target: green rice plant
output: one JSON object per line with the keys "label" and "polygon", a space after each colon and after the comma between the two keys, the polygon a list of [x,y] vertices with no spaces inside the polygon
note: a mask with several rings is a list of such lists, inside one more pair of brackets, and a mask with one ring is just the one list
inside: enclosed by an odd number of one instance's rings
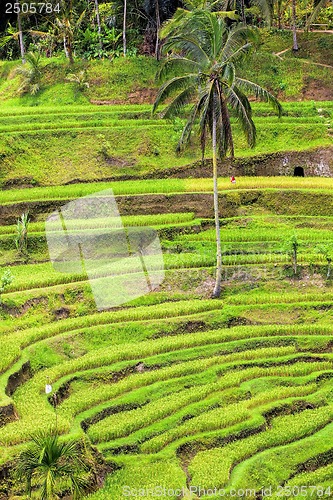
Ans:
{"label": "green rice plant", "polygon": [[[266,241],[271,242],[278,241],[282,241],[290,239],[290,230],[279,231],[279,234],[273,229],[264,229],[260,228],[246,229],[229,229],[227,228],[220,232],[224,243],[233,242],[257,242]],[[297,229],[297,238],[303,242],[307,242],[330,241],[332,238],[332,232],[328,230],[321,230],[311,229],[310,233],[308,229]],[[186,235],[182,235],[177,239],[180,241],[203,241],[208,242],[213,241],[213,230],[209,229],[196,234]]]}
{"label": "green rice plant", "polygon": [[[5,204],[16,203],[25,201],[62,200],[70,200],[75,198],[89,195],[107,189],[113,189],[115,195],[159,193],[157,194],[170,193],[212,192],[212,187],[209,179],[171,179],[147,180],[139,180],[107,182],[83,184],[74,184],[67,186],[44,187],[24,189],[15,189],[6,191],[1,193],[1,204]],[[307,177],[303,178],[282,176],[278,177],[242,177],[241,184],[238,183],[236,188],[230,182],[230,178],[219,178],[219,189],[220,193],[232,191],[235,193],[244,190],[273,190],[285,190],[288,194],[288,190],[299,190],[310,193],[314,196],[318,193],[332,195],[331,189],[333,181],[331,178],[316,177],[314,178]]]}
{"label": "green rice plant", "polygon": [[[25,347],[32,343],[64,333],[78,333],[86,328],[86,332],[93,331],[99,326],[106,325],[107,330],[110,331],[109,325],[114,322],[121,323],[128,320],[128,310],[119,310],[119,311],[99,313],[86,317],[66,319],[61,322],[51,324],[40,327],[36,327],[22,331],[17,331],[11,335],[8,344],[15,346],[14,352],[17,353],[19,346]],[[219,304],[213,301],[205,300],[198,300],[188,301],[185,300],[169,304],[167,310],[164,304],[156,304],[153,309],[148,306],[137,307],[131,311],[131,321],[138,321],[171,318],[181,317],[205,311],[211,311],[219,309]],[[1,371],[7,367],[12,356],[10,348],[3,358],[0,359],[0,369]],[[164,342],[170,342],[169,339]]]}
{"label": "green rice plant", "polygon": [[186,478],[185,474],[181,469],[177,458],[138,460],[121,469],[116,471],[112,474],[108,475],[106,482],[102,489],[88,496],[89,500],[103,500],[106,498],[111,498],[115,500],[119,500],[131,491],[146,496],[144,493],[157,487],[156,491],[163,491],[165,490],[170,492],[168,496],[171,500],[176,500],[176,496],[170,496],[172,491],[181,491],[186,488]]}
{"label": "green rice plant", "polygon": [[[58,421],[58,428],[63,432],[69,432],[69,415],[73,415],[73,409],[76,414],[85,409],[103,401],[109,400],[119,395],[155,381],[161,384],[165,380],[179,377],[182,373],[187,375],[200,372],[205,366],[210,367],[212,360],[199,361],[201,360],[163,369],[158,372],[144,373],[139,376],[131,376],[124,380],[117,383],[114,387],[109,385],[84,393],[83,398],[80,393],[73,395],[69,407],[67,399],[59,408]],[[26,438],[27,433],[36,431],[40,426],[53,424],[54,415],[43,394],[46,376],[52,381],[59,370],[63,370],[62,366],[56,366],[38,374],[15,393],[16,404],[21,416],[21,421],[6,425],[6,429],[0,429],[0,444],[18,443]],[[219,387],[223,389],[239,385],[242,381],[257,377],[261,375],[268,376],[285,376],[286,364],[269,368],[252,368],[228,373],[219,379]],[[306,375],[317,370],[327,370],[331,366],[329,362],[322,362],[304,363],[300,362],[288,367],[288,376]],[[211,369],[211,376],[217,373],[214,365]],[[34,415],[34,420],[29,416]]]}
{"label": "green rice plant", "polygon": [[[149,226],[161,228],[165,226],[172,227],[180,224],[195,223],[199,224],[202,219],[195,219],[195,214],[186,212],[187,213],[170,213],[149,215],[125,216],[121,216],[121,221],[124,226]],[[106,224],[112,222],[112,219],[94,218],[93,221],[89,220],[75,220],[75,228],[82,229],[102,227],[106,228]],[[45,223],[41,222],[29,222],[29,229],[30,227],[29,236],[43,237],[45,230]],[[0,226],[0,235],[10,235],[15,234],[16,228],[18,226]],[[67,226],[70,227],[70,220]]]}
{"label": "green rice plant", "polygon": [[315,470],[298,474],[294,477],[286,482],[286,486],[290,487],[297,486],[312,486],[314,485],[319,486],[327,481],[329,483],[331,480],[333,472],[333,464],[329,464],[321,467]]}
{"label": "green rice plant", "polygon": [[[180,364],[156,371],[144,373],[139,376],[130,376],[113,386],[108,385],[97,387],[92,391],[79,391],[63,402],[58,408],[59,422],[61,422],[63,431],[68,428],[69,424],[68,418],[72,418],[73,414],[79,413],[90,407],[120,395],[127,391],[157,381],[161,382],[167,379],[196,373],[211,368],[213,376],[221,362],[219,356],[204,360],[198,360]],[[73,365],[81,364],[81,369],[89,368],[86,363],[82,363],[82,359],[76,359],[61,365],[53,367],[38,374],[17,391],[16,403],[21,415],[21,420],[7,426],[5,434],[0,428],[0,443],[10,443],[19,442],[30,428],[35,428],[37,422],[46,422],[48,418],[52,418],[52,413],[45,404],[45,400],[40,396],[46,376],[52,380],[59,377],[55,373],[65,375],[72,366],[72,372],[76,371]],[[287,360],[299,358],[299,362],[288,368],[288,374],[305,374],[312,371],[329,369],[330,363],[324,360],[321,362],[301,363],[302,355],[292,356],[283,356],[277,359],[271,358],[272,367],[263,371],[269,375],[281,375],[285,373]],[[243,369],[230,377],[233,386],[241,381],[253,377],[255,373],[259,373],[264,368],[253,368],[246,371],[246,365],[251,368],[252,362],[242,362]],[[221,379],[222,388],[230,387],[229,377],[225,374]],[[234,364],[230,363],[223,366],[223,370],[226,374]],[[28,416],[32,413],[36,416],[36,420],[30,421]],[[108,363],[100,357],[99,366]],[[276,361],[281,364],[280,368],[273,365]],[[262,365],[267,366],[267,362],[263,357]],[[94,366],[90,364],[91,369]]]}
{"label": "green rice plant", "polygon": [[[239,466],[234,469],[229,482],[230,487],[237,487],[247,484],[250,488],[258,487],[261,480],[262,484],[270,484],[275,487],[285,481],[297,466],[325,451],[332,451],[332,444],[327,441],[327,437],[332,429],[332,425],[327,419],[327,415],[331,415],[332,406],[320,408],[315,410],[307,410],[298,415],[297,418],[285,420],[277,418],[273,425],[278,432],[282,433],[286,431],[284,424],[289,420],[291,428],[290,434],[298,437],[297,442],[289,444],[290,440],[288,435],[285,446],[276,449],[268,450],[244,462]],[[306,414],[313,419],[312,426],[307,426],[304,421]],[[259,462],[261,464],[260,473],[255,476],[253,475],[254,469]],[[305,423],[303,432],[300,434],[298,429]],[[273,462],[275,465],[273,474],[271,465]],[[239,474],[243,474],[241,480]]]}
{"label": "green rice plant", "polygon": [[[209,228],[210,220],[201,221],[191,212],[126,216],[121,220],[125,226],[155,226],[160,232],[168,272],[165,288],[116,310],[95,314],[88,309],[79,316],[52,322],[52,309],[63,303],[74,316],[91,296],[85,276],[68,275],[68,283],[45,262],[22,266],[14,264],[18,280],[5,290],[6,301],[15,311],[24,310],[25,314],[11,318],[4,308],[0,329],[1,344],[5,346],[0,361],[0,406],[13,404],[20,418],[0,428],[0,461],[17,454],[16,450],[29,440],[29,434],[54,423],[55,413],[44,392],[45,380],[49,378],[55,391],[68,387],[68,393],[58,408],[58,428],[66,437],[82,435],[81,421],[97,416],[97,422],[91,421],[87,433],[107,459],[121,465],[123,469],[112,475],[114,482],[100,493],[115,498],[122,493],[123,479],[130,481],[140,461],[144,466],[146,477],[150,479],[154,464],[172,462],[176,467],[164,472],[163,480],[170,481],[169,473],[185,478],[179,464],[188,467],[188,461],[180,451],[184,448],[199,452],[189,466],[189,475],[194,474],[191,484],[216,484],[211,477],[226,478],[225,487],[252,485],[255,489],[263,481],[287,476],[287,471],[294,473],[302,461],[313,460],[304,450],[293,449],[294,460],[289,460],[287,428],[294,446],[333,420],[323,408],[331,408],[332,355],[330,351],[332,292],[328,281],[319,290],[313,282],[302,288],[303,282],[273,281],[285,256],[280,252],[281,242],[295,230],[302,249],[298,248],[297,261],[305,275],[310,259],[319,271],[329,264],[324,254],[315,248],[330,243],[332,217],[328,215],[331,199],[332,179],[244,178],[233,187],[224,177],[219,180],[222,198],[243,216],[223,219],[222,235],[224,239],[226,268],[247,270],[267,268],[267,278],[245,283],[240,294],[238,283],[227,286],[221,303],[201,299],[201,292],[178,290],[170,293],[169,286],[181,272],[186,279],[211,276],[201,269],[212,265],[214,239],[210,230],[197,233],[200,225]],[[44,201],[50,203],[64,201],[109,187],[119,196],[169,193],[171,202],[173,193],[211,193],[209,179],[171,179],[58,186],[53,189],[43,188],[3,190],[0,205]],[[122,109],[113,113],[89,111],[71,116],[44,114],[45,126],[58,127],[62,119],[71,123],[77,119],[94,127],[105,113],[105,123],[116,121]],[[29,359],[35,371],[10,397],[5,392],[8,379]],[[15,262],[14,248],[8,246],[15,233],[15,226],[2,226],[0,230],[3,262]],[[29,246],[44,236],[44,215],[42,207],[37,220],[29,225]],[[221,453],[201,481],[197,468],[192,469],[201,456],[205,464],[218,448],[231,440],[235,442],[223,445]],[[274,412],[292,412],[298,401],[309,405],[307,422],[302,412],[274,418]],[[45,239],[33,254],[38,260],[45,248]],[[32,298],[48,302],[44,312],[41,305],[28,302]],[[98,413],[117,406],[117,412],[106,417]],[[94,231],[90,223],[81,222],[79,230]],[[127,126],[135,121],[129,116],[118,118]],[[23,127],[28,126],[29,116],[38,118],[35,113],[22,118]],[[13,115],[10,126],[19,126],[19,117]],[[94,220],[94,226],[104,227],[105,219]],[[331,480],[324,474],[317,477],[323,484]],[[313,448],[313,453],[321,454],[320,441]],[[284,457],[286,466],[281,465],[280,455]],[[267,411],[273,414],[266,420]],[[298,473],[290,482],[297,481]]]}
{"label": "green rice plant", "polygon": [[[251,409],[261,404],[266,404],[270,401],[274,401],[274,405],[280,404],[280,400],[291,396],[300,397],[316,392],[318,386],[315,374],[307,377],[289,378],[285,377],[281,379],[275,377],[250,380],[241,384],[239,390],[234,387],[219,392],[217,383],[212,383],[212,393],[197,403],[193,403],[171,416],[133,433],[125,438],[116,439],[112,441],[112,447],[117,448],[118,446],[131,445],[141,442],[140,450],[145,453],[155,453],[171,443],[173,450],[177,444],[174,439],[178,440],[185,436],[196,435],[199,431],[198,425],[202,427],[201,433],[208,432],[204,424],[207,413],[218,411],[218,407],[228,410],[229,405],[248,398],[249,389],[253,393],[253,387],[262,389],[254,394],[260,395],[260,399],[254,398],[244,403]],[[158,400],[159,396],[154,397],[154,392],[144,388],[140,391],[147,396],[143,400]],[[91,410],[75,417],[81,419],[85,415],[91,415]],[[119,398],[118,403],[125,401],[129,399]],[[100,449],[110,446],[105,443]],[[189,382],[184,380],[183,385]],[[134,401],[138,400],[136,394]],[[134,393],[140,393],[139,389]]]}
{"label": "green rice plant", "polygon": [[[266,473],[263,463],[269,464],[268,455],[274,452],[266,451],[266,461],[261,463],[260,470],[256,465],[257,474],[247,473],[251,464],[250,457],[253,456],[255,461],[259,453],[273,447],[285,445],[285,457],[289,456],[289,462],[301,462],[309,451],[313,455],[315,451],[313,444],[320,445],[321,450],[330,448],[331,444],[326,438],[332,430],[331,420],[333,410],[331,405],[311,410],[306,410],[296,416],[292,415],[278,417],[273,420],[271,429],[251,437],[243,439],[224,447],[198,453],[189,467],[193,483],[208,487],[214,486],[221,487],[225,486],[236,487],[246,482],[248,488],[259,488],[263,480],[267,479],[264,474]],[[288,467],[277,470],[274,476],[270,475],[268,484],[277,485],[282,478],[279,473],[287,474]],[[300,447],[301,439],[311,435],[315,436],[306,439],[311,446],[304,448]],[[302,451],[299,453],[291,453],[292,449]],[[233,471],[230,477],[228,472],[232,466]],[[295,445],[287,446],[286,445],[295,441]],[[241,464],[236,467],[236,463]]]}
{"label": "green rice plant", "polygon": [[146,453],[155,453],[174,441],[184,437],[194,436],[198,434],[204,434],[210,431],[230,427],[240,422],[246,422],[254,413],[268,411],[265,405],[261,411],[260,405],[265,404],[271,399],[274,403],[273,409],[284,400],[293,396],[299,398],[303,395],[311,394],[316,388],[316,384],[303,387],[283,387],[266,392],[258,397],[255,397],[248,401],[238,403],[224,406],[221,408],[213,409],[191,419],[157,436],[146,442],[141,446],[141,450]]}
{"label": "green rice plant", "polygon": [[[195,392],[186,390],[184,393],[178,391],[176,399],[172,393],[172,395],[153,403],[145,406],[141,409],[133,410],[125,413],[123,417],[119,414],[107,418],[92,426],[89,430],[89,436],[95,441],[108,441],[131,433],[138,429],[151,424],[154,420],[158,420],[171,414],[181,407],[195,401]],[[273,355],[278,352],[278,349],[262,349],[249,352],[249,356],[253,359],[260,359],[263,357]],[[221,358],[221,362],[229,362],[238,358],[240,354],[233,354]],[[291,348],[280,348],[279,353],[284,354],[291,351]],[[197,396],[199,401],[202,398],[204,393],[200,388]],[[245,359],[243,354],[239,359]]]}

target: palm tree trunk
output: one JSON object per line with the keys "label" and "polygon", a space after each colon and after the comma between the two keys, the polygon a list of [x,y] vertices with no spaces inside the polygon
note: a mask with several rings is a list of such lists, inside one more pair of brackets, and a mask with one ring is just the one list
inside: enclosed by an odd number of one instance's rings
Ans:
{"label": "palm tree trunk", "polygon": [[293,40],[293,51],[298,51],[297,35],[296,28],[296,0],[292,0],[292,22]]}
{"label": "palm tree trunk", "polygon": [[220,227],[219,215],[218,192],[218,186],[217,163],[217,151],[216,128],[217,126],[216,121],[216,117],[213,111],[212,143],[213,151],[213,174],[214,196],[214,215],[215,219],[216,241],[216,278],[212,298],[218,298],[221,292],[222,270],[222,252],[221,248]]}
{"label": "palm tree trunk", "polygon": [[22,62],[24,65],[25,61],[25,51],[23,39],[22,27],[21,22],[21,17],[19,12],[17,15],[18,28],[19,36],[19,43],[21,55]]}
{"label": "palm tree trunk", "polygon": [[126,44],[127,46],[126,33],[126,27],[127,9],[127,0],[124,0],[124,4],[123,19],[123,53],[125,58],[127,49]]}
{"label": "palm tree trunk", "polygon": [[282,7],[281,0],[278,0],[277,5],[277,10],[278,26],[279,31],[281,28],[282,9]]}
{"label": "palm tree trunk", "polygon": [[64,35],[63,39],[63,43],[65,55],[68,60],[69,56],[69,55],[67,47],[66,37]]}
{"label": "palm tree trunk", "polygon": [[70,42],[67,47],[69,56],[69,61],[71,65],[75,63],[74,62],[73,51],[72,46]]}
{"label": "palm tree trunk", "polygon": [[245,24],[246,23],[245,10],[245,5],[244,0],[237,0],[236,5],[237,10],[240,16],[240,18],[241,22]]}
{"label": "palm tree trunk", "polygon": [[[95,0],[95,5],[96,17],[98,29],[98,33],[100,49],[102,51],[103,48],[101,34],[101,25],[99,11],[99,5],[98,0]],[[101,53],[100,56],[98,57],[101,57]]]}
{"label": "palm tree trunk", "polygon": [[161,24],[160,19],[159,1],[157,0],[156,1],[156,38],[155,55],[157,62],[160,58],[159,57],[159,33]]}

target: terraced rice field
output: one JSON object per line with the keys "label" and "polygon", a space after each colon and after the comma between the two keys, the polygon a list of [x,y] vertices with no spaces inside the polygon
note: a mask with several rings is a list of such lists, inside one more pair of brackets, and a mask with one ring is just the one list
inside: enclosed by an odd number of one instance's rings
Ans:
{"label": "terraced rice field", "polygon": [[[221,493],[210,493],[211,489],[223,490],[225,497],[263,498],[262,488],[271,488],[273,498],[289,497],[326,498],[333,495],[333,339],[332,335],[333,289],[326,252],[332,252],[333,182],[331,178],[242,177],[232,186],[227,178],[219,179],[223,252],[223,290],[219,300],[210,299],[214,280],[215,244],[210,179],[158,179],[109,182],[3,190],[0,195],[0,273],[9,268],[15,278],[2,297],[0,332],[0,472],[5,475],[5,464],[12,464],[37,430],[56,426],[64,437],[85,435],[101,454],[110,469],[103,488],[88,497],[92,500],[121,500],[127,491],[144,489],[146,497],[153,498],[154,487],[168,488],[168,498],[222,498]],[[125,226],[151,226],[157,231],[161,239],[166,278],[156,291],[118,307],[98,313],[86,274],[61,274],[50,264],[45,232],[45,220],[50,213],[68,201],[108,188],[112,188]],[[14,244],[16,218],[29,210],[28,259],[19,255]],[[293,273],[289,241],[295,233],[299,242],[297,275]],[[21,133],[16,123],[17,115],[11,111],[6,133]],[[45,118],[43,129],[65,127],[59,110],[59,122]],[[43,389],[50,382],[57,396],[56,409]],[[34,131],[30,115],[24,134]],[[42,119],[36,114],[36,128]]]}
{"label": "terraced rice field", "polygon": [[[196,157],[194,150],[185,158],[172,157],[177,127],[150,116],[150,106],[103,106],[17,108],[6,106],[0,112],[0,143],[1,179],[9,188],[0,192],[0,276],[9,268],[15,278],[2,297],[0,331],[0,495],[8,489],[8,469],[15,469],[15,458],[37,430],[57,427],[64,438],[85,436],[99,452],[107,477],[102,488],[88,497],[93,500],[120,499],[141,488],[141,496],[154,497],[155,487],[168,488],[168,498],[221,498],[210,489],[223,490],[225,497],[264,498],[263,488],[271,488],[272,498],[294,496],[323,499],[333,495],[333,373],[332,330],[333,292],[331,267],[333,207],[332,178],[239,177],[235,186],[226,178],[219,178],[223,256],[223,290],[219,300],[210,299],[214,281],[215,249],[212,185],[210,178],[168,178],[169,165],[180,167]],[[112,188],[125,227],[153,227],[161,239],[166,279],[156,290],[127,304],[98,313],[86,272],[61,274],[50,263],[44,224],[49,214],[69,201]],[[332,103],[323,103],[320,113],[314,103],[287,103],[280,123],[264,106],[254,104],[256,122],[262,143],[255,152],[297,148],[301,138],[307,137],[307,147],[330,144]],[[20,255],[15,247],[16,221],[27,210],[31,219],[28,234],[28,257]],[[299,242],[297,275],[293,273],[290,240],[295,234]],[[46,382],[52,384],[57,404],[44,391]],[[15,189],[16,184],[36,187]],[[111,142],[115,157],[110,157]]]}
{"label": "terraced rice field", "polygon": [[[0,180],[9,187],[27,185],[56,185],[81,181],[89,182],[93,181],[137,178],[168,178],[172,172],[176,171],[200,158],[200,150],[195,143],[181,156],[175,154],[175,149],[182,126],[182,121],[161,120],[151,114],[151,107],[146,105],[101,106],[91,105],[56,107],[49,106],[20,107],[7,105],[2,108],[0,114],[0,159],[1,163]],[[260,140],[254,150],[248,149],[236,121],[232,117],[232,122],[235,132],[235,144],[238,155],[246,157],[256,154],[267,154],[287,150],[295,151],[332,145],[332,119],[333,107],[331,102],[310,103],[284,103],[284,115],[279,120],[267,105],[258,103],[253,104],[255,120]],[[47,162],[44,160],[47,149]]]}

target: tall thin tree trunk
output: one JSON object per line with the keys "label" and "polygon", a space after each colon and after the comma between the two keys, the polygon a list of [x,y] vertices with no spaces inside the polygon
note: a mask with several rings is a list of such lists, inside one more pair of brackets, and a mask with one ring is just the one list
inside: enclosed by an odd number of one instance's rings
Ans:
{"label": "tall thin tree trunk", "polygon": [[67,47],[66,37],[64,35],[63,42],[64,50],[66,58],[69,59],[69,53]]}
{"label": "tall thin tree trunk", "polygon": [[292,0],[292,22],[293,40],[293,51],[298,51],[297,33],[296,30],[296,0]]}
{"label": "tall thin tree trunk", "polygon": [[70,39],[66,36],[65,35],[63,40],[64,44],[64,49],[66,57],[68,58],[71,65],[74,64],[74,59],[73,54],[72,43]]}
{"label": "tall thin tree trunk", "polygon": [[218,195],[218,186],[217,163],[217,151],[216,128],[217,126],[216,121],[216,117],[213,111],[212,143],[213,151],[213,175],[214,197],[214,215],[215,219],[216,241],[216,278],[212,298],[218,298],[221,292],[222,270],[222,254],[220,232],[219,210]]}
{"label": "tall thin tree trunk", "polygon": [[124,57],[126,57],[127,47],[126,33],[127,15],[127,0],[124,0],[123,23],[123,51]]}
{"label": "tall thin tree trunk", "polygon": [[21,22],[21,17],[19,12],[17,15],[18,28],[19,36],[19,43],[21,55],[22,62],[24,65],[25,61],[25,49],[23,39],[22,27]]}
{"label": "tall thin tree trunk", "polygon": [[244,0],[237,0],[236,2],[236,6],[237,10],[239,13],[241,22],[245,24],[246,23],[245,10],[245,5]]}
{"label": "tall thin tree trunk", "polygon": [[293,265],[294,275],[297,275],[297,249],[294,249],[293,252]]}
{"label": "tall thin tree trunk", "polygon": [[74,64],[74,60],[72,46],[70,43],[68,46],[69,61],[71,65]]}
{"label": "tall thin tree trunk", "polygon": [[158,61],[160,59],[159,55],[159,33],[161,24],[160,19],[159,0],[156,0],[156,37],[155,56]]}
{"label": "tall thin tree trunk", "polygon": [[277,10],[278,26],[279,31],[281,28],[282,9],[281,1],[279,0],[278,0],[277,5]]}
{"label": "tall thin tree trunk", "polygon": [[[102,52],[103,47],[101,35],[101,26],[99,10],[99,5],[98,0],[95,0],[95,5],[96,17],[98,28],[98,34],[100,49]],[[100,56],[98,57],[101,57],[101,53]]]}

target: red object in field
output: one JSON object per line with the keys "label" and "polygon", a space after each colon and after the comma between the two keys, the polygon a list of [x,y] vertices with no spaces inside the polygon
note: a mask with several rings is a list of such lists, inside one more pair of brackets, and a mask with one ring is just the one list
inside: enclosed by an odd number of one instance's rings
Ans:
{"label": "red object in field", "polygon": [[233,175],[230,179],[231,183],[236,183],[236,180],[234,176]]}

